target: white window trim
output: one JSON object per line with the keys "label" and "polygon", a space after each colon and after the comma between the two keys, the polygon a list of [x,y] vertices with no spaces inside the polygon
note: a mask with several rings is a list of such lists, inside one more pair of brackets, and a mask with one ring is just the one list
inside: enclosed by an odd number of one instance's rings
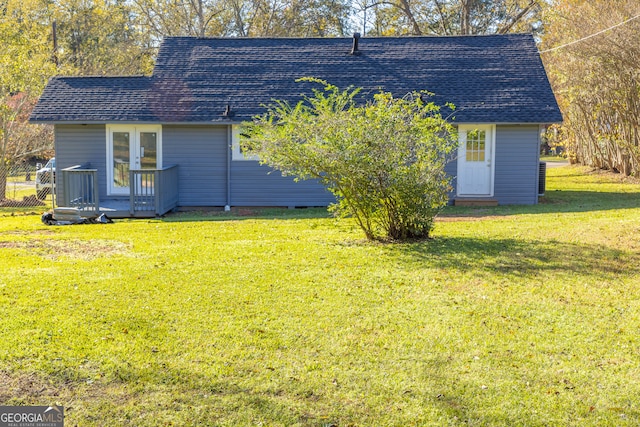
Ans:
{"label": "white window trim", "polygon": [[134,144],[134,147],[139,146],[138,135],[141,132],[155,132],[157,135],[157,169],[162,169],[163,162],[162,147],[162,125],[140,125],[106,124],[106,164],[107,186],[107,195],[128,195],[128,192],[114,192],[111,185],[113,181],[113,155],[112,132],[129,132],[132,137],[130,144]]}
{"label": "white window trim", "polygon": [[[460,197],[493,197],[495,190],[495,163],[496,141],[496,124],[460,124],[458,127],[458,131],[459,135],[463,132],[475,130],[486,130],[490,135],[491,150],[490,155],[490,193],[487,195],[477,195],[461,193],[460,182],[459,178],[456,181],[456,195]],[[466,154],[466,139],[464,144],[462,138],[458,137],[458,142],[457,175],[459,176],[461,168],[463,168],[465,164]]]}
{"label": "white window trim", "polygon": [[242,150],[240,144],[240,125],[231,125],[232,135],[232,161],[259,161],[259,156],[252,154],[245,154]]}

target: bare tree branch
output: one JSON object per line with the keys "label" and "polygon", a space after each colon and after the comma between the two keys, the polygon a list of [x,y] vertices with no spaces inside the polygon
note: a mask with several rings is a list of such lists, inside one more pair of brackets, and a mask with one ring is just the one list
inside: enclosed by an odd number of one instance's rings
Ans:
{"label": "bare tree branch", "polygon": [[437,9],[440,16],[440,25],[442,29],[444,35],[451,35],[452,33],[451,29],[449,25],[447,25],[448,21],[445,16],[444,13],[443,5],[441,4],[439,0],[434,0]]}
{"label": "bare tree branch", "polygon": [[525,7],[514,17],[513,17],[511,21],[499,29],[497,33],[502,34],[508,33],[512,28],[515,25],[535,7],[539,6],[536,0],[531,0],[529,4]]}
{"label": "bare tree branch", "polygon": [[422,32],[419,25],[414,16],[409,5],[408,0],[400,0],[402,6],[400,8],[405,14],[411,23],[413,30],[414,35],[422,35]]}

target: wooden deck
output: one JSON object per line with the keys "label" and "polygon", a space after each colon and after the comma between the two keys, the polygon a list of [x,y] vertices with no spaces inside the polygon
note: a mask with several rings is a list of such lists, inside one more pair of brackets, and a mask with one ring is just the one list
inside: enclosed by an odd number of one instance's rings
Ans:
{"label": "wooden deck", "polygon": [[158,216],[152,207],[148,210],[137,210],[132,214],[130,210],[130,201],[128,200],[101,200],[99,203],[99,212],[104,214],[111,219],[132,218],[152,218]]}
{"label": "wooden deck", "polygon": [[78,165],[61,170],[64,198],[59,201],[59,207],[66,207],[78,209],[82,216],[89,217],[97,216],[103,213],[110,218],[151,218],[163,215],[176,208],[178,201],[178,167],[174,165],[159,169],[129,171],[129,181],[132,185],[128,196],[98,197],[100,190],[98,186],[97,170]]}
{"label": "wooden deck", "polygon": [[[93,209],[90,208],[78,209],[81,216],[89,218],[99,216],[100,214],[104,214],[111,219],[136,218],[153,218],[158,216],[154,210],[133,211],[133,215],[130,210],[130,202],[127,200],[101,200],[99,203],[99,207],[97,212]],[[63,208],[61,205],[59,208]]]}

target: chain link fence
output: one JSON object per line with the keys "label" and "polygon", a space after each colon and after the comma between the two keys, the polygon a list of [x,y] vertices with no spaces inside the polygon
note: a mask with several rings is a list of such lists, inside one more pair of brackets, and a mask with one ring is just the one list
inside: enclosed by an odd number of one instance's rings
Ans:
{"label": "chain link fence", "polygon": [[46,210],[53,207],[55,192],[55,166],[48,164],[49,169],[44,169],[45,165],[41,164],[21,164],[0,169],[0,210],[15,208],[26,208]]}

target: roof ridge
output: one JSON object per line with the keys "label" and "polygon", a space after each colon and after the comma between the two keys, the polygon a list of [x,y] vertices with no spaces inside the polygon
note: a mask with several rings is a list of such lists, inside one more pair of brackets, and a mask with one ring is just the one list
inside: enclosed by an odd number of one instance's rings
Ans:
{"label": "roof ridge", "polygon": [[[213,36],[209,37],[189,36],[164,36],[163,42],[167,40],[200,40],[204,41],[211,40],[239,41],[256,40],[350,40],[354,36],[322,37],[317,36],[313,37],[281,37],[277,36],[257,37],[233,37]],[[424,39],[463,38],[487,38],[517,36],[532,36],[531,32],[515,32],[504,34],[471,34],[463,35],[459,34],[453,35],[437,35],[433,34],[421,35],[385,36],[360,36],[360,39],[377,39],[382,40],[387,39],[391,40]]]}
{"label": "roof ridge", "polygon": [[103,78],[107,79],[114,78],[149,78],[152,76],[144,75],[68,75],[70,76],[64,75],[57,75],[50,78],[55,79],[74,79],[97,78]]}

